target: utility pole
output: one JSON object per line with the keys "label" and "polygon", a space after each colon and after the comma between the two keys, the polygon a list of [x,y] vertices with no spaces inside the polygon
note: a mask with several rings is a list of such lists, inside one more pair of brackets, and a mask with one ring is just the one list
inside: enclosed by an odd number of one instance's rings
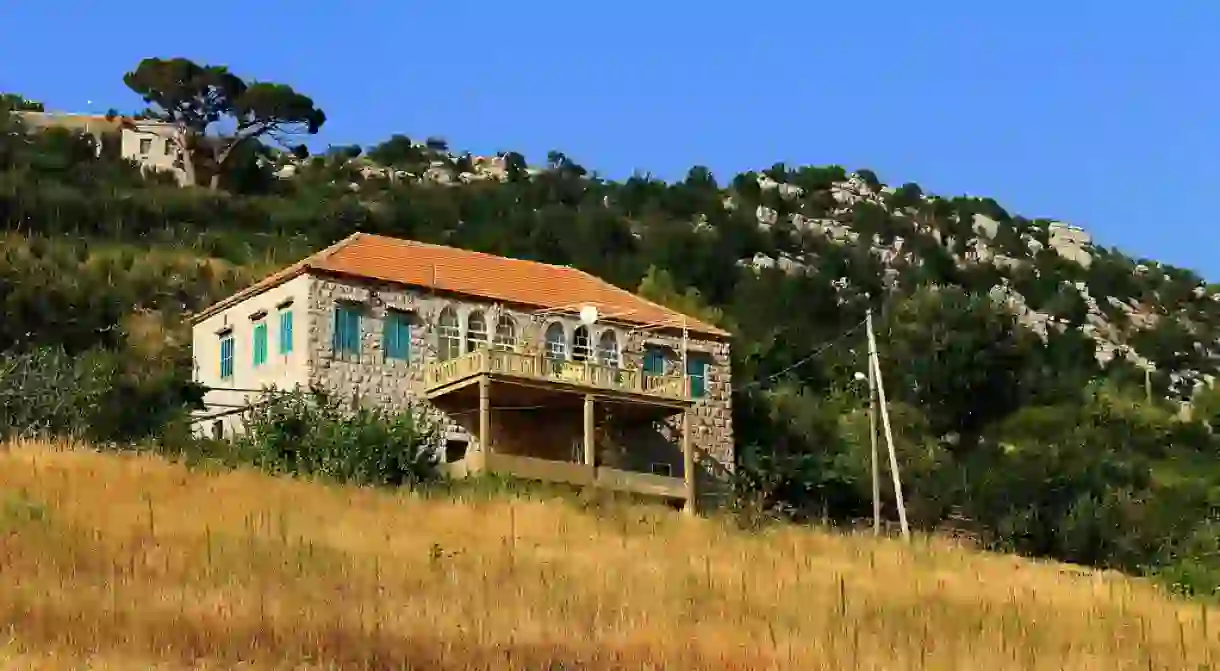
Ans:
{"label": "utility pole", "polygon": [[[877,409],[876,378],[872,362],[872,351],[870,346],[868,357],[868,371],[867,376],[869,392],[869,421],[871,454],[870,458],[873,508],[873,527],[874,535],[881,535],[881,513],[879,461],[877,427]],[[871,307],[868,307],[868,318],[871,323]]]}
{"label": "utility pole", "polygon": [[902,534],[904,540],[909,540],[910,534],[902,491],[898,465],[889,418],[883,380],[879,360],[873,326],[871,306],[866,313],[866,327],[869,347],[870,371],[874,378],[882,422],[888,449],[890,467],[899,515]]}

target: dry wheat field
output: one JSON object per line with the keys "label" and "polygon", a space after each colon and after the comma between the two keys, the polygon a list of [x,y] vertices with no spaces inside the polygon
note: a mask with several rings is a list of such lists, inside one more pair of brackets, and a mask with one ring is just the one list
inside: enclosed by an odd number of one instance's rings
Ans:
{"label": "dry wheat field", "polygon": [[620,505],[589,511],[567,497],[392,493],[276,478],[250,471],[204,472],[149,456],[103,454],[80,448],[24,443],[0,448],[0,669],[401,668],[438,669],[1083,669],[1220,669],[1220,609],[1166,597],[1150,585],[1123,577],[968,551],[944,541],[924,539],[911,544],[791,528],[749,534],[714,519],[690,519],[661,508]]}

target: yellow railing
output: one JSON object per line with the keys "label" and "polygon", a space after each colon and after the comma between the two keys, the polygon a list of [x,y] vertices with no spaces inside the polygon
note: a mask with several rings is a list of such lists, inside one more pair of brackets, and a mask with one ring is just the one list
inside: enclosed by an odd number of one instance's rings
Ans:
{"label": "yellow railing", "polygon": [[656,375],[589,362],[571,361],[549,358],[541,354],[525,354],[511,351],[480,349],[452,359],[427,363],[425,374],[426,387],[431,390],[479,374],[494,374],[618,391],[632,392],[674,399],[689,398],[689,379],[681,375]]}

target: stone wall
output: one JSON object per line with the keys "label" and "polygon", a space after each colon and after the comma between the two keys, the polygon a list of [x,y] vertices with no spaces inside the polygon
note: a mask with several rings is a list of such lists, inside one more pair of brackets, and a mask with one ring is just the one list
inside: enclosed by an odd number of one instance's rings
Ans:
{"label": "stone wall", "polygon": [[[545,331],[553,321],[563,324],[567,347],[571,352],[573,334],[580,322],[575,317],[544,315],[471,299],[461,299],[387,284],[369,283],[319,277],[313,282],[308,305],[310,312],[308,342],[310,381],[346,396],[357,394],[363,401],[403,409],[412,403],[419,403],[423,393],[425,364],[437,358],[438,342],[435,325],[443,309],[451,306],[458,315],[463,344],[466,340],[468,319],[474,311],[483,311],[491,338],[501,314],[510,316],[514,323],[518,341],[542,348]],[[734,462],[731,399],[730,344],[693,337],[688,340],[689,356],[706,356],[709,362],[707,392],[691,410],[692,442],[696,448],[705,491],[712,492],[718,489],[710,486],[732,471]],[[590,337],[595,346],[607,329],[615,333],[623,365],[639,368],[646,345],[671,348],[670,370],[680,371],[681,334],[638,331],[626,326],[595,324]],[[338,301],[349,301],[362,305],[361,342],[359,357],[335,356],[332,347],[333,312]],[[406,361],[385,360],[382,344],[383,323],[389,309],[410,313],[412,322],[410,359]],[[469,430],[477,426],[477,416],[450,416],[425,402],[428,413],[444,425],[450,439],[471,441],[471,448],[478,449]],[[675,416],[656,426],[641,428],[664,437],[670,456],[680,436],[680,416]],[[669,463],[669,456],[654,458]],[[640,440],[641,447],[655,441]]]}

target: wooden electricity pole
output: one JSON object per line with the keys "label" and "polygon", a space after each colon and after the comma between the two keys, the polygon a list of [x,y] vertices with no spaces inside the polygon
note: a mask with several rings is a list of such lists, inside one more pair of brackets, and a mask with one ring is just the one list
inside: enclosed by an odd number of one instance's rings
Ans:
{"label": "wooden electricity pole", "polygon": [[888,450],[890,467],[899,515],[902,535],[905,540],[909,540],[910,534],[901,484],[899,470],[893,439],[884,389],[883,377],[881,371],[873,325],[871,306],[866,313],[866,328],[868,340],[871,378],[873,378]]}
{"label": "wooden electricity pole", "polygon": [[[869,421],[871,454],[870,458],[872,489],[873,515],[873,527],[874,535],[881,535],[881,513],[879,461],[877,427],[877,408],[876,379],[872,362],[872,356],[870,347],[868,358],[868,369],[867,376],[869,392]],[[869,315],[871,318],[871,308],[869,308]]]}

